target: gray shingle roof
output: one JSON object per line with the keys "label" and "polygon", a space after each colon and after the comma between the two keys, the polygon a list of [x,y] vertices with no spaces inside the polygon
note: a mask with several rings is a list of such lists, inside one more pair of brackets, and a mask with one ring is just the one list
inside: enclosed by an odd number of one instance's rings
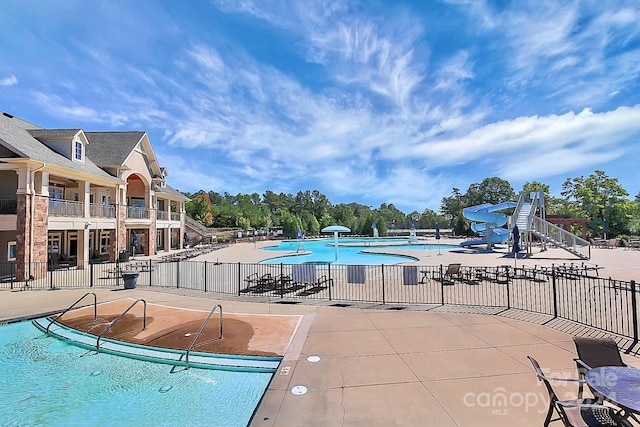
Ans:
{"label": "gray shingle roof", "polygon": [[158,193],[170,195],[174,197],[182,197],[184,201],[186,201],[191,200],[179,191],[173,188],[168,185],[165,185],[165,187],[161,187],[157,185],[154,185],[154,190]]}
{"label": "gray shingle roof", "polygon": [[30,135],[36,138],[40,138],[59,137],[73,138],[77,133],[81,131],[81,129],[29,129],[28,131]]}
{"label": "gray shingle roof", "polygon": [[[36,139],[30,132],[38,132],[29,127],[29,123],[22,120],[6,114],[0,114],[0,144],[8,150],[14,153],[19,157],[45,163],[50,165],[90,174],[101,177],[115,179],[110,175],[86,157],[85,163],[75,162],[54,151]],[[66,133],[70,130],[64,130]]]}
{"label": "gray shingle roof", "polygon": [[86,149],[86,154],[98,165],[102,167],[115,166],[119,166],[123,165],[126,159],[143,137],[145,133],[141,131],[123,131],[119,132],[85,132],[89,143]]}

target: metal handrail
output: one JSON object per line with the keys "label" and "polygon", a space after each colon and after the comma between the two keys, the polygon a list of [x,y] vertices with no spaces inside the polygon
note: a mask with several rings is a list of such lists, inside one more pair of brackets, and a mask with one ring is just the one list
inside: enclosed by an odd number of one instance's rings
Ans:
{"label": "metal handrail", "polygon": [[223,321],[222,314],[222,306],[218,303],[210,312],[186,351],[185,363],[186,369],[189,369],[189,355],[191,350],[196,347],[195,344],[197,340],[200,336],[204,330],[210,319],[217,308],[221,309],[220,310],[220,316],[219,320],[220,330],[219,337],[198,344],[198,346],[204,345],[210,342],[218,340],[223,338],[223,329],[222,325]]}
{"label": "metal handrail", "polygon": [[89,293],[86,293],[65,310],[53,319],[51,320],[46,329],[46,333],[48,336],[49,332],[50,326],[54,323],[65,314],[69,311],[77,304],[87,296],[89,295],[93,295],[94,299],[94,321],[97,317],[97,298],[96,294],[92,292],[87,292]]}
{"label": "metal handrail", "polygon": [[147,304],[144,299],[138,299],[132,303],[128,308],[115,319],[109,323],[108,327],[98,336],[96,343],[96,350],[99,351],[100,345],[100,340],[117,322],[121,320],[128,311],[139,302],[142,301],[144,305],[143,318],[143,326],[142,330],[146,329],[146,318]]}
{"label": "metal handrail", "polygon": [[563,248],[570,247],[574,253],[578,254],[586,259],[590,259],[591,255],[589,242],[558,226],[540,218],[534,216],[533,225],[533,231],[537,232],[553,243]]}

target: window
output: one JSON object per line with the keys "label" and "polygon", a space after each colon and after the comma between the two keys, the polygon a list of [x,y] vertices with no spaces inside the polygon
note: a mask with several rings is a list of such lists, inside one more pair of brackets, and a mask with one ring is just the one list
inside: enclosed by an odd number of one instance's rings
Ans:
{"label": "window", "polygon": [[100,254],[107,254],[109,249],[110,241],[110,234],[107,230],[107,232],[101,232],[100,235]]}
{"label": "window", "polygon": [[75,143],[75,159],[78,160],[82,160],[82,150],[83,146],[81,142],[77,141]]}
{"label": "window", "polygon": [[50,199],[61,200],[63,199],[63,195],[64,189],[63,187],[54,187],[52,184],[49,189],[49,195]]}
{"label": "window", "polygon": [[8,261],[15,261],[16,259],[16,242],[14,241],[10,242],[8,242],[8,253],[7,257]]}

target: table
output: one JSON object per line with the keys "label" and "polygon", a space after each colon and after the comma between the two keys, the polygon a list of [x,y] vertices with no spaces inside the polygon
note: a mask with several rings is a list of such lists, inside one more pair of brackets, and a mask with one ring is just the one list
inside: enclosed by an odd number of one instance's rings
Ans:
{"label": "table", "polygon": [[586,381],[593,391],[601,395],[606,399],[628,410],[636,413],[640,413],[640,369],[628,367],[616,367],[606,366],[589,370],[586,374]]}

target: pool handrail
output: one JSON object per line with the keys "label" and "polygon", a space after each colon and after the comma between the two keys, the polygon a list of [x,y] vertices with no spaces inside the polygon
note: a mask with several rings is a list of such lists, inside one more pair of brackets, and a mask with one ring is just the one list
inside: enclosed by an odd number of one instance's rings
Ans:
{"label": "pool handrail", "polygon": [[61,313],[51,320],[46,329],[46,333],[48,336],[49,332],[50,326],[58,320],[65,314],[69,311],[88,295],[93,295],[94,299],[94,320],[97,319],[97,295],[93,292],[87,292],[81,297]]}
{"label": "pool handrail", "polygon": [[96,343],[96,351],[99,351],[100,347],[100,341],[103,336],[119,321],[123,318],[125,314],[139,302],[142,301],[143,303],[143,326],[142,330],[146,330],[146,318],[147,304],[144,299],[137,299],[123,312],[115,319],[109,323],[107,327],[98,337]]}
{"label": "pool handrail", "polygon": [[210,342],[222,339],[223,337],[223,328],[222,305],[218,304],[214,306],[196,334],[196,335],[187,349],[185,355],[185,365],[186,369],[189,369],[189,355],[192,349],[196,347],[195,343],[202,333],[216,309],[219,308],[220,310],[220,318],[219,322],[220,328],[220,332],[218,337],[198,344],[198,346],[204,345]]}

